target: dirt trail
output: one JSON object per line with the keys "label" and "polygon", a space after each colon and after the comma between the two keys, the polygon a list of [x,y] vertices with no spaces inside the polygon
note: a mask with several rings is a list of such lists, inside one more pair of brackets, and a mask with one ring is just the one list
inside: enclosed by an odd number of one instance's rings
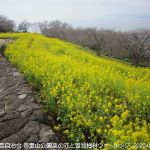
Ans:
{"label": "dirt trail", "polygon": [[[45,113],[42,111],[41,106],[39,106],[36,102],[36,100],[30,88],[27,84],[25,78],[19,73],[15,67],[0,54],[0,143],[22,143],[20,144],[27,143],[49,143],[53,142],[54,143],[58,142],[58,140],[55,134],[51,128],[50,128],[48,120]],[[11,41],[7,40],[0,40],[0,45],[2,45],[6,44]],[[0,144],[0,149],[2,149],[1,145]]]}

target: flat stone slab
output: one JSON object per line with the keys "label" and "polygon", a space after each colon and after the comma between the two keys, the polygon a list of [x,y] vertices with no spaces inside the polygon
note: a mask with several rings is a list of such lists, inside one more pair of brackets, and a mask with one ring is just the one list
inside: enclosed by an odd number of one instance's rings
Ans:
{"label": "flat stone slab", "polygon": [[20,99],[22,99],[26,98],[27,95],[25,94],[20,95],[17,97]]}
{"label": "flat stone slab", "polygon": [[0,93],[4,91],[4,89],[0,89]]}
{"label": "flat stone slab", "polygon": [[0,111],[0,117],[1,117],[7,112],[4,111]]}
{"label": "flat stone slab", "polygon": [[[49,142],[57,143],[59,142],[57,136],[48,124],[48,120],[46,115],[42,110],[41,106],[36,102],[36,99],[33,94],[31,89],[26,82],[25,78],[17,70],[13,65],[0,54],[0,143],[6,142],[17,143],[21,143],[21,144],[29,142],[35,143],[40,142],[46,143]],[[4,40],[0,41],[0,43],[6,44],[9,42]]]}
{"label": "flat stone slab", "polygon": [[14,71],[13,76],[19,76],[21,74],[19,72],[15,72]]}

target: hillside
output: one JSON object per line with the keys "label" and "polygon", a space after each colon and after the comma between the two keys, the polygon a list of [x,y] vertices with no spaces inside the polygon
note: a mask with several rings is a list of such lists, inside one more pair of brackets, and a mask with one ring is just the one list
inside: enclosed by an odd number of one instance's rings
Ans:
{"label": "hillside", "polygon": [[134,143],[150,143],[150,68],[136,68],[108,58],[98,57],[88,49],[88,51],[80,46],[53,38],[47,38],[39,34],[19,33],[13,33],[11,34],[0,34],[0,38],[11,38],[15,39],[14,42],[8,45],[5,52],[6,58],[17,67],[19,71],[23,73],[28,81],[40,95],[43,101],[43,108],[48,112],[56,119],[58,124],[52,128],[57,131],[66,135],[69,141],[77,143],[78,142],[104,143],[117,145],[127,143],[131,143],[134,147]]}

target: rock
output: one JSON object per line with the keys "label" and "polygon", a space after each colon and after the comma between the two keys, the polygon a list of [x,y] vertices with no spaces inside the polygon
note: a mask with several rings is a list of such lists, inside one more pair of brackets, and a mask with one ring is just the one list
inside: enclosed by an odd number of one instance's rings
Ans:
{"label": "rock", "polygon": [[9,112],[11,113],[8,113],[4,116],[0,118],[0,122],[4,122],[10,120],[15,119],[21,116],[19,115],[21,114],[14,112],[16,113]]}
{"label": "rock", "polygon": [[41,133],[49,130],[50,128],[51,130],[51,127],[46,125],[42,123],[40,124],[41,128],[40,133],[41,131]]}
{"label": "rock", "polygon": [[13,134],[19,131],[27,122],[27,120],[22,118],[17,118],[3,122],[0,123],[0,129],[3,129],[1,130],[0,131],[0,140],[9,136],[12,134]]}
{"label": "rock", "polygon": [[35,98],[33,97],[28,97],[26,101],[26,102],[28,105],[35,101]]}
{"label": "rock", "polygon": [[26,98],[27,95],[26,94],[22,94],[18,96],[19,99],[23,99]]}
{"label": "rock", "polygon": [[5,114],[7,113],[4,111],[0,111],[0,117],[1,117]]}
{"label": "rock", "polygon": [[34,121],[38,121],[37,117],[36,117],[32,114],[29,118],[29,120]]}
{"label": "rock", "polygon": [[35,110],[42,108],[37,104],[35,103],[31,103],[30,106],[32,108]]}
{"label": "rock", "polygon": [[21,112],[27,110],[28,109],[27,105],[22,105],[16,110]]}
{"label": "rock", "polygon": [[21,131],[14,134],[13,134],[7,138],[4,139],[0,142],[14,143],[22,143],[28,139],[29,137],[29,135],[25,132],[21,130]]}
{"label": "rock", "polygon": [[17,69],[15,68],[10,69],[14,72],[17,72]]}
{"label": "rock", "polygon": [[0,102],[0,109],[5,109],[5,100],[2,100],[2,102]]}
{"label": "rock", "polygon": [[27,141],[27,143],[38,143],[39,137],[39,135],[35,134],[31,135],[30,137]]}
{"label": "rock", "polygon": [[46,142],[46,143],[54,141],[58,141],[58,140],[52,129],[51,129],[44,131],[45,130],[41,130],[40,133],[40,140],[37,142],[42,143]]}
{"label": "rock", "polygon": [[33,113],[33,109],[28,107],[28,109],[22,112],[21,115],[24,117],[26,117]]}
{"label": "rock", "polygon": [[3,89],[0,89],[0,93],[2,93],[4,91],[4,87]]}
{"label": "rock", "polygon": [[40,129],[39,123],[36,121],[29,121],[26,125],[24,129],[24,131],[28,133],[30,135],[39,133]]}
{"label": "rock", "polygon": [[12,95],[11,92],[9,96],[7,92],[5,98],[6,102],[6,105],[10,105],[12,103],[16,101],[16,95],[13,93]]}
{"label": "rock", "polygon": [[8,112],[16,110],[20,105],[20,102],[19,101],[15,101],[15,102],[10,103],[12,104],[7,105],[7,112],[10,111]]}
{"label": "rock", "polygon": [[18,72],[13,72],[13,76],[16,77],[14,76],[19,76],[21,74]]}
{"label": "rock", "polygon": [[50,137],[44,137],[37,142],[39,143],[46,143],[50,142]]}
{"label": "rock", "polygon": [[19,95],[27,93],[31,93],[31,89],[29,87],[25,86],[26,87],[21,87],[19,93],[18,92]]}
{"label": "rock", "polygon": [[42,123],[48,123],[47,117],[45,113],[40,109],[41,110],[35,110],[33,113],[33,114],[36,119],[37,120]]}

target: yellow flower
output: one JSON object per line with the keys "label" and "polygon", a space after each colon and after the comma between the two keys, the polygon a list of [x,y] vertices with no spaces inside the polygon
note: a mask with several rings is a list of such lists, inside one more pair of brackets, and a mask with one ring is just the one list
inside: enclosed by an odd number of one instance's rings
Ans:
{"label": "yellow flower", "polygon": [[113,126],[116,127],[118,125],[120,120],[118,116],[116,115],[110,120]]}
{"label": "yellow flower", "polygon": [[69,130],[66,130],[62,133],[67,134],[69,133]]}
{"label": "yellow flower", "polygon": [[113,104],[109,102],[108,105],[108,107],[111,107],[112,105]]}
{"label": "yellow flower", "polygon": [[60,129],[60,127],[56,126],[54,126],[54,130],[59,131]]}
{"label": "yellow flower", "polygon": [[72,133],[68,136],[72,139],[74,138],[74,134]]}
{"label": "yellow flower", "polygon": [[85,136],[82,134],[81,138],[84,140],[85,140]]}
{"label": "yellow flower", "polygon": [[129,115],[129,111],[127,110],[121,114],[121,118],[126,119]]}
{"label": "yellow flower", "polygon": [[100,122],[104,122],[104,121],[103,117],[99,117]]}
{"label": "yellow flower", "polygon": [[104,129],[104,133],[107,133],[107,129]]}
{"label": "yellow flower", "polygon": [[99,134],[101,134],[102,130],[101,129],[97,129],[96,132]]}
{"label": "yellow flower", "polygon": [[117,99],[115,99],[115,103],[118,103],[119,100]]}
{"label": "yellow flower", "polygon": [[109,112],[109,109],[105,109],[106,114],[110,113]]}

